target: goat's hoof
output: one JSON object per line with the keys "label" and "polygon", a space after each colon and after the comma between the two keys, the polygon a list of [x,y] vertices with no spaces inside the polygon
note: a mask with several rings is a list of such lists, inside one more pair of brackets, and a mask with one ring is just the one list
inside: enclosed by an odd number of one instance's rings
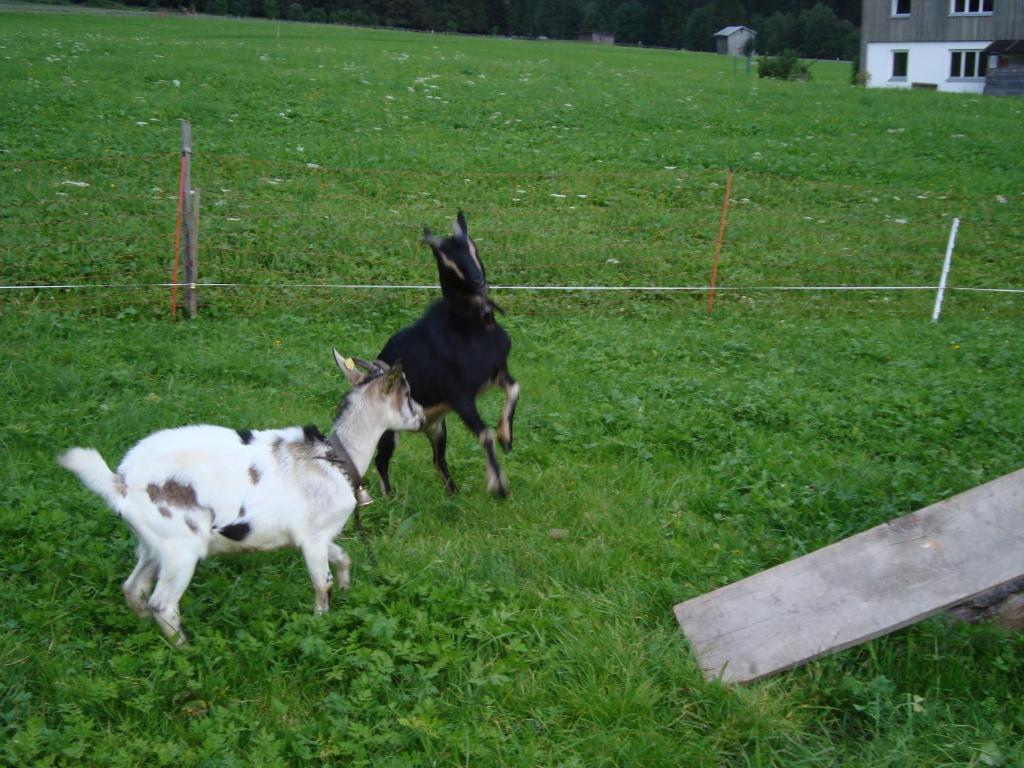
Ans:
{"label": "goat's hoof", "polygon": [[512,448],[512,440],[511,435],[507,440],[499,438],[499,443],[504,453],[509,453]]}
{"label": "goat's hoof", "polygon": [[508,487],[505,482],[501,482],[492,486],[489,490],[496,496],[503,499],[508,497],[509,493]]}

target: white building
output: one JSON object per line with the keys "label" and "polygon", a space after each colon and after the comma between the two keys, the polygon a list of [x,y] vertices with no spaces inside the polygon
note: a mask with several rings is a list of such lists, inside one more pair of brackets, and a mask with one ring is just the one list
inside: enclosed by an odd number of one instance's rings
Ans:
{"label": "white building", "polygon": [[981,93],[1024,93],[1024,23],[1024,0],[864,0],[861,39],[861,68],[869,87],[928,88],[946,91]]}

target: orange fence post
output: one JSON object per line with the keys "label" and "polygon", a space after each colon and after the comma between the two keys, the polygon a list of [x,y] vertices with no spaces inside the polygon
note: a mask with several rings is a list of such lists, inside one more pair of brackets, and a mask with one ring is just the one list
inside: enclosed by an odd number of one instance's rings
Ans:
{"label": "orange fence post", "polygon": [[724,237],[728,205],[730,197],[733,174],[733,170],[730,166],[728,170],[725,195],[723,203],[721,218],[716,247],[714,256],[707,309],[709,315],[712,313],[713,307],[718,266],[719,259]]}

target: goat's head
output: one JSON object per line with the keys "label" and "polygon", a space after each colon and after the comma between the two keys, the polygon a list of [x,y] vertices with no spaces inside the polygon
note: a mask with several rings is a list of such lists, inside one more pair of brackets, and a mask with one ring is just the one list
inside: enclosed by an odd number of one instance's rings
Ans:
{"label": "goat's head", "polygon": [[475,243],[470,236],[463,211],[459,211],[450,236],[442,238],[432,234],[429,228],[424,227],[423,242],[430,247],[436,259],[440,283],[443,295],[456,309],[473,311],[487,326],[493,323],[495,311],[502,311],[489,297],[489,289],[483,265],[479,257]]}
{"label": "goat's head", "polygon": [[366,394],[366,401],[376,406],[386,429],[397,431],[421,429],[425,422],[425,416],[422,407],[412,398],[410,387],[403,372],[400,360],[391,366],[381,360],[368,362],[359,358],[344,358],[335,348],[333,354],[336,363],[353,387],[353,392],[360,391]]}

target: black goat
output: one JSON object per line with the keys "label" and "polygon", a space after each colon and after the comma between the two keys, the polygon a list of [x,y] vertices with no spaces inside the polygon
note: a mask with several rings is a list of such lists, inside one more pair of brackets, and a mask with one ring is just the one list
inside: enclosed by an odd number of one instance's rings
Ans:
{"label": "black goat", "polygon": [[[502,311],[489,297],[489,286],[474,242],[469,236],[464,214],[459,211],[451,237],[437,238],[425,226],[423,242],[430,247],[436,259],[443,298],[433,303],[416,322],[398,331],[386,344],[378,357],[391,365],[400,359],[414,399],[423,406],[426,418],[423,430],[432,445],[434,464],[450,493],[457,492],[446,462],[447,432],[444,417],[453,410],[475,435],[486,452],[488,489],[502,498],[508,494],[507,481],[496,459],[494,431],[486,427],[477,409],[476,398],[494,385],[503,389],[506,399],[497,429],[497,440],[507,453],[512,445],[512,424],[520,388],[507,369],[507,359],[511,345],[508,333],[495,321],[495,311]],[[379,439],[375,461],[384,493],[391,493],[388,466],[397,442],[396,432],[388,431]]]}

